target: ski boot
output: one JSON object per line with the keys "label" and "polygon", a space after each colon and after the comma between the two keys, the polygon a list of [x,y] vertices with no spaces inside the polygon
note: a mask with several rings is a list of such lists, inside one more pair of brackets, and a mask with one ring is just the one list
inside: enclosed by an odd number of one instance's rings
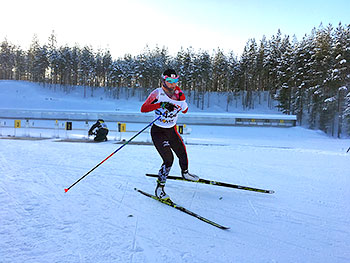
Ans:
{"label": "ski boot", "polygon": [[157,185],[155,190],[155,194],[158,198],[166,201],[170,201],[170,199],[169,195],[166,194],[164,190],[165,182],[162,182],[157,179]]}
{"label": "ski boot", "polygon": [[199,177],[197,175],[189,173],[188,170],[184,170],[183,172],[182,170],[182,177],[187,180],[194,181],[198,181],[199,179]]}

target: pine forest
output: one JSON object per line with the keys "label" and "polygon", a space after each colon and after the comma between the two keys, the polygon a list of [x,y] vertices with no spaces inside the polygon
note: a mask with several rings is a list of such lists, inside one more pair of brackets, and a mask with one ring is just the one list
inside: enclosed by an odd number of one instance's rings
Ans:
{"label": "pine forest", "polygon": [[142,89],[142,101],[150,91],[160,85],[160,76],[165,68],[171,67],[177,70],[181,80],[181,88],[189,94],[198,107],[204,110],[211,105],[208,94],[215,92],[224,94],[228,105],[238,96],[242,99],[242,104],[247,111],[254,107],[253,98],[256,94],[267,93],[270,98],[278,102],[278,109],[283,113],[297,115],[299,125],[314,129],[320,129],[332,136],[340,138],[350,136],[350,25],[343,26],[340,22],[337,27],[320,25],[298,41],[295,36],[282,35],[280,30],[268,40],[265,36],[259,41],[248,39],[242,54],[236,55],[231,50],[227,52],[219,48],[211,52],[190,48],[181,48],[176,55],[170,55],[166,47],[150,49],[147,45],[141,54],[135,55],[126,54],[119,58],[113,58],[109,50],[95,50],[89,46],[59,46],[54,32],[50,35],[46,44],[41,45],[35,35],[28,50],[24,50],[6,39],[1,42],[0,51],[0,79],[33,81],[40,83],[48,88],[60,88],[67,92],[71,89],[79,87],[84,89],[84,96],[91,96],[95,87],[104,87],[106,94],[118,99],[121,89],[126,89],[132,97],[134,89]]}

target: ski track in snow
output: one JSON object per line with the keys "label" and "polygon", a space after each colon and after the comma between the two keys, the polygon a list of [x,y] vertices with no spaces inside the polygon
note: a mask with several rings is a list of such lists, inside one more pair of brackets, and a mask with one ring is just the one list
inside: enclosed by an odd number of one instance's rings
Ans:
{"label": "ski track in snow", "polygon": [[[188,145],[191,170],[204,178],[275,190],[272,195],[185,182],[167,181],[167,191],[176,203],[219,223],[231,227],[228,231],[221,230],[139,194],[133,190],[134,186],[153,194],[156,179],[143,176],[147,172],[156,172],[161,161],[154,148],[149,146],[129,145],[99,167],[67,193],[62,190],[78,179],[117,148],[116,144],[109,142],[104,144],[60,143],[51,140],[35,141],[0,140],[0,159],[0,169],[2,177],[0,181],[0,248],[1,262],[7,263],[26,262],[338,262],[350,262],[350,211],[347,202],[349,198],[349,156],[339,151],[339,142],[344,149],[349,140],[339,141],[324,137],[322,146],[309,140],[309,145],[301,148],[302,140],[287,148],[288,138],[280,146],[271,140],[272,147],[266,147],[266,140],[261,141],[254,146],[243,140],[238,145],[236,141],[225,140],[227,146]],[[175,161],[171,174],[179,174],[178,165]]]}

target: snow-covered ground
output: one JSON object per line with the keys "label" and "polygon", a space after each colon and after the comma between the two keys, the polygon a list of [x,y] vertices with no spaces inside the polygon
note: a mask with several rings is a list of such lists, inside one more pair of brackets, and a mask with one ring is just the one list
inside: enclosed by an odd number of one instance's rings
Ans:
{"label": "snow-covered ground", "polygon": [[[221,230],[133,191],[134,187],[153,193],[156,181],[143,175],[147,172],[156,173],[162,161],[153,146],[128,144],[66,193],[65,189],[113,152],[120,146],[112,139],[104,143],[87,143],[59,142],[55,139],[29,140],[0,139],[0,262],[13,263],[22,262],[199,262],[350,262],[350,178],[349,154],[350,141],[331,138],[320,132],[297,127],[290,128],[193,126],[191,134],[186,136],[191,171],[204,178],[255,187],[276,190],[272,195],[185,182],[167,181],[166,191],[176,203],[232,229]],[[179,175],[179,166],[175,161],[171,174]],[[147,140],[149,134],[139,135]]]}

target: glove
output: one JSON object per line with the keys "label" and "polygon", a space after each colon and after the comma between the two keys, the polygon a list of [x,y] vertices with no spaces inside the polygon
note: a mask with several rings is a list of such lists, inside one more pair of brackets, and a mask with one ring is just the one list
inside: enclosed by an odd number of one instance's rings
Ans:
{"label": "glove", "polygon": [[161,102],[160,104],[161,108],[168,110],[170,112],[174,110],[175,109],[175,105],[171,103],[167,102]]}

